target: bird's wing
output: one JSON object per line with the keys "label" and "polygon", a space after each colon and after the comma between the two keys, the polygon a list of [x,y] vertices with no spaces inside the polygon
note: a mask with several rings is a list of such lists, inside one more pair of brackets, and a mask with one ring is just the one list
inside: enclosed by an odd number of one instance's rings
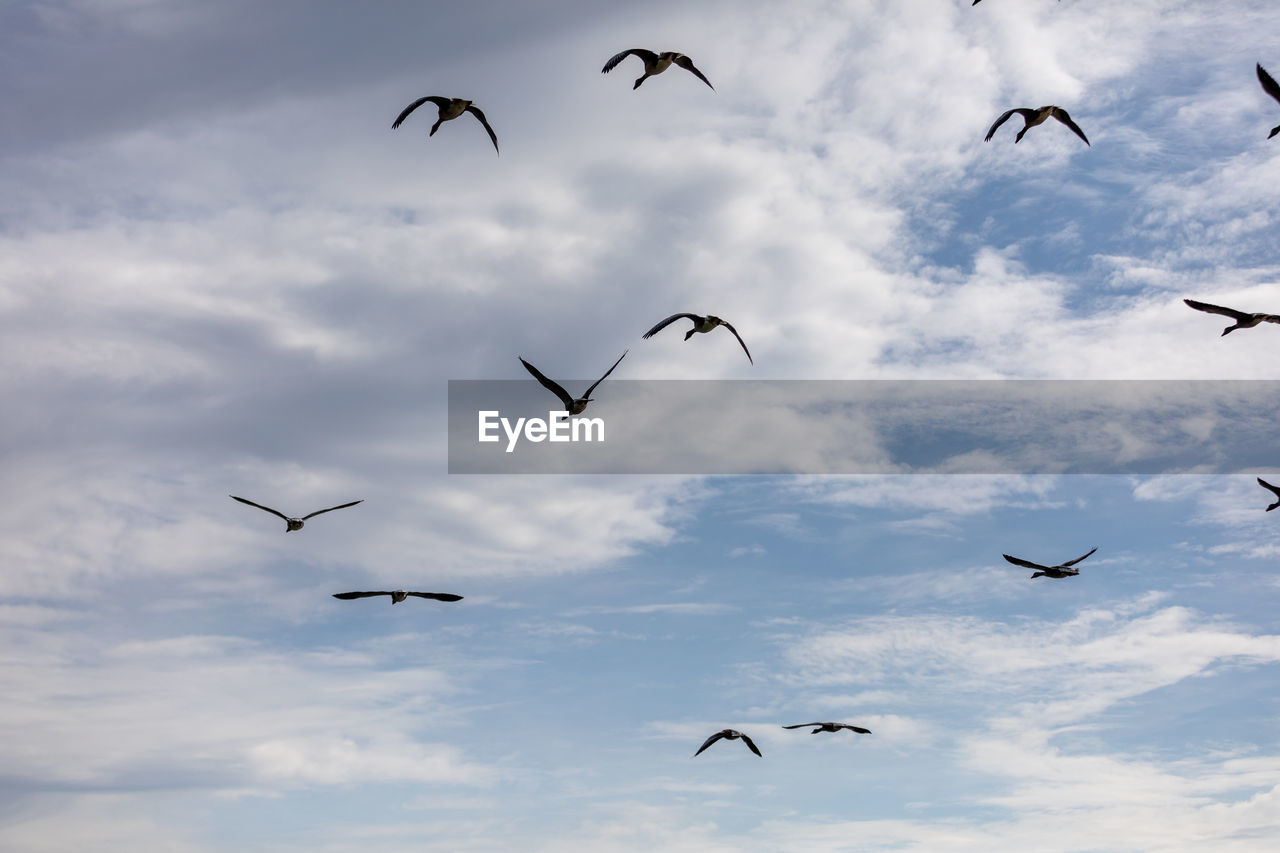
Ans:
{"label": "bird's wing", "polygon": [[839,728],[845,728],[857,733],[866,734],[871,734],[870,730],[865,728],[848,724],[839,724]]}
{"label": "bird's wing", "polygon": [[720,324],[733,333],[749,358],[749,361],[753,366],[754,362],[745,343],[732,325],[722,320]]}
{"label": "bird's wing", "polygon": [[1000,116],[990,127],[984,141],[990,142],[998,128],[1014,114],[1017,113],[1025,115],[1028,110],[1021,108],[1015,108],[1007,111]]}
{"label": "bird's wing", "polygon": [[1265,481],[1260,476],[1257,480],[1258,484],[1271,491],[1280,499],[1280,487],[1275,486]]}
{"label": "bird's wing", "polygon": [[689,71],[709,86],[714,92],[714,87],[709,81],[694,65],[691,59],[687,56],[682,54],[673,59],[675,64]]}
{"label": "bird's wing", "polygon": [[320,514],[326,513],[335,510],[349,507],[357,504],[363,502],[363,499],[316,511],[309,514],[303,517],[304,521]]}
{"label": "bird's wing", "polygon": [[1088,145],[1090,144],[1087,138],[1081,129],[1070,117],[1066,110],[1056,106],[1052,112],[1052,116],[1067,126]]}
{"label": "bird's wing", "polygon": [[714,734],[707,739],[695,753],[695,757],[714,743],[725,736],[723,731]]}
{"label": "bird's wing", "polygon": [[474,105],[470,105],[465,110],[476,116],[486,130],[495,148],[495,151],[498,152],[498,143],[496,135],[494,131],[487,121],[486,117],[482,111]]}
{"label": "bird's wing", "polygon": [[567,411],[573,407],[574,400],[562,386],[546,377],[535,367],[521,357],[520,361],[539,383],[559,397],[565,406]]}
{"label": "bird's wing", "polygon": [[1252,315],[1229,308],[1196,301],[1189,299],[1183,299],[1184,303],[1196,310],[1228,316],[1239,321],[1249,319]]}
{"label": "bird's wing", "polygon": [[758,756],[762,757],[762,754],[747,734],[740,734],[740,737],[749,748],[753,752]]}
{"label": "bird's wing", "polygon": [[631,55],[635,55],[639,57],[648,65],[658,61],[658,55],[652,51],[644,49],[629,49],[621,52],[615,55],[606,62],[602,69],[602,73],[608,73],[619,64],[622,60]]}
{"label": "bird's wing", "polygon": [[609,376],[629,351],[627,349],[603,376],[589,387],[583,396],[585,398],[589,398],[594,389]]}
{"label": "bird's wing", "polygon": [[1039,570],[1048,570],[1049,567],[1028,561],[1005,554],[1003,557],[1010,563],[1024,567]]}
{"label": "bird's wing", "polygon": [[676,320],[682,318],[689,318],[696,323],[700,323],[704,319],[699,315],[688,313],[677,313],[661,321],[655,325],[641,337],[644,339],[648,339]]}
{"label": "bird's wing", "polygon": [[449,102],[448,98],[437,96],[426,96],[415,101],[408,105],[400,114],[393,123],[392,129],[397,129],[402,123],[413,111],[426,102],[431,102],[442,108]]}
{"label": "bird's wing", "polygon": [[1070,567],[1092,555],[1097,550],[1096,546],[1088,552],[1080,557],[1074,559],[1061,564],[1061,567]]}
{"label": "bird's wing", "polygon": [[344,600],[351,600],[360,598],[387,595],[392,595],[391,591],[354,591],[336,594],[333,594],[333,597]]}
{"label": "bird's wing", "polygon": [[461,600],[463,596],[453,594],[418,592],[407,592],[406,595],[436,600],[450,602]]}
{"label": "bird's wing", "polygon": [[287,521],[289,520],[289,517],[278,511],[243,498],[231,495],[232,498],[242,503],[255,507],[273,514]]}
{"label": "bird's wing", "polygon": [[782,728],[787,729],[794,729],[803,727],[816,726],[820,726],[824,723],[816,722],[811,723],[798,724],[794,725],[782,726]]}
{"label": "bird's wing", "polygon": [[1264,91],[1280,102],[1280,85],[1276,81],[1260,64],[1257,64],[1257,75]]}

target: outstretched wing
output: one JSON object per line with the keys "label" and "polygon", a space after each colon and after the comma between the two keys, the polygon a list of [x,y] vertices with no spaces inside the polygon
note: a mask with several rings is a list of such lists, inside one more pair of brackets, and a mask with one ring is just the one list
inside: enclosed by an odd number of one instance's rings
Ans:
{"label": "outstretched wing", "polygon": [[798,724],[794,725],[782,726],[782,728],[787,729],[794,729],[803,727],[816,726],[820,726],[824,724],[820,722],[812,722],[810,723]]}
{"label": "outstretched wing", "polygon": [[589,387],[582,397],[586,398],[590,398],[592,391],[609,376],[629,351],[627,349],[622,355],[604,375]]}
{"label": "outstretched wing", "polygon": [[350,600],[368,597],[387,595],[388,596],[392,595],[392,591],[355,591],[336,594],[333,594],[333,597],[344,600]]}
{"label": "outstretched wing", "polygon": [[495,132],[489,124],[483,112],[478,107],[471,105],[466,108],[466,111],[474,114],[484,127],[488,134],[495,148],[495,152],[498,152],[498,143]]}
{"label": "outstretched wing", "polygon": [[753,752],[758,756],[762,757],[762,754],[747,734],[740,734],[740,737],[749,748]]}
{"label": "outstretched wing", "polygon": [[461,600],[463,596],[452,594],[437,593],[417,592],[407,592],[406,595],[420,597],[426,599],[432,599],[442,601],[451,602]]}
{"label": "outstretched wing", "polygon": [[709,737],[695,753],[694,757],[707,749],[711,745],[725,736],[724,731],[718,732]]}
{"label": "outstretched wing", "polygon": [[229,496],[242,503],[261,509],[277,516],[287,521],[290,519],[280,512],[271,508],[261,505],[244,498],[231,495]]}
{"label": "outstretched wing", "polygon": [[1023,108],[1015,108],[1007,111],[1000,116],[992,125],[989,129],[984,140],[988,142],[992,139],[994,134],[1001,125],[1010,118],[1013,114],[1018,113],[1026,117],[1026,114],[1033,111]]}
{"label": "outstretched wing", "polygon": [[749,358],[749,361],[753,366],[754,362],[745,343],[732,325],[722,320],[720,324],[733,333]]}
{"label": "outstretched wing", "polygon": [[554,393],[562,401],[567,411],[573,407],[574,400],[562,386],[548,378],[535,367],[520,356],[520,361],[541,385]]}
{"label": "outstretched wing", "polygon": [[848,729],[854,732],[862,734],[871,734],[870,730],[865,728],[848,724],[838,724],[838,727]]}
{"label": "outstretched wing", "polygon": [[1088,552],[1080,557],[1074,559],[1061,564],[1061,567],[1070,567],[1092,555],[1097,550],[1096,546]]}
{"label": "outstretched wing", "polygon": [[1087,138],[1081,129],[1070,117],[1066,110],[1059,107],[1055,107],[1052,112],[1052,116],[1067,126],[1088,145],[1091,146]]}
{"label": "outstretched wing", "polygon": [[1265,481],[1260,476],[1257,480],[1259,485],[1269,490],[1275,494],[1277,498],[1280,498],[1280,487],[1275,486]]}
{"label": "outstretched wing", "polygon": [[652,51],[644,49],[629,49],[621,52],[610,58],[605,64],[602,69],[602,73],[608,73],[614,68],[623,60],[629,56],[635,55],[641,58],[647,66],[658,61],[658,55]]}
{"label": "outstretched wing", "polygon": [[357,504],[363,502],[363,499],[316,511],[304,516],[302,520],[310,519],[315,516],[335,510],[349,507]]}
{"label": "outstretched wing", "polygon": [[392,125],[392,129],[397,129],[408,116],[421,105],[427,102],[431,102],[442,108],[448,103],[450,99],[438,96],[426,96],[415,101],[406,107],[395,120]]}
{"label": "outstretched wing", "polygon": [[1276,81],[1260,64],[1257,64],[1257,75],[1264,91],[1280,102],[1280,85]]}
{"label": "outstretched wing", "polygon": [[695,75],[707,85],[714,90],[714,86],[709,81],[694,65],[691,59],[685,55],[681,54],[673,59],[674,63]]}
{"label": "outstretched wing", "polygon": [[704,318],[699,315],[688,313],[679,313],[671,316],[658,323],[642,336],[643,339],[648,339],[663,329],[668,325],[678,319],[683,318],[691,319],[695,324],[700,323]]}
{"label": "outstretched wing", "polygon": [[1003,556],[1009,563],[1036,570],[1047,571],[1050,567],[1038,564],[1005,554]]}
{"label": "outstretched wing", "polygon": [[1184,303],[1193,308],[1200,311],[1228,316],[1238,321],[1250,319],[1252,315],[1229,308],[1196,301],[1189,299],[1183,299]]}

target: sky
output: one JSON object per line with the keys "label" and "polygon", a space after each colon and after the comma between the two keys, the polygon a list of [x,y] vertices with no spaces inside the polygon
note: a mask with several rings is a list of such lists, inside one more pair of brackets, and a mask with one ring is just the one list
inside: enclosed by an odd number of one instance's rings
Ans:
{"label": "sky", "polygon": [[[447,473],[450,380],[530,380],[518,355],[575,390],[630,350],[587,413],[607,415],[614,380],[1280,380],[1273,326],[1220,335],[1228,320],[1187,309],[1183,297],[1254,311],[1280,311],[1280,139],[1267,141],[1280,109],[1257,85],[1255,62],[1280,73],[1280,7],[1272,2],[957,0],[636,3],[198,2],[191,0],[6,0],[0,17],[0,388],[0,848],[25,851],[593,851],[1274,851],[1280,843],[1280,549],[1258,467],[1088,475],[1038,473],[753,476]],[[403,106],[426,94],[475,100],[499,136],[500,155],[470,115],[431,129],[430,104],[391,130]],[[640,60],[598,71],[618,50],[684,51],[716,89],[676,67],[632,90]],[[640,336],[659,319],[685,311],[728,318],[751,348],[752,365],[729,334]],[[982,140],[1004,110],[1062,105],[1093,145],[1051,120],[1014,144],[1018,118]],[[1001,554],[1054,564],[1098,547],[1075,578],[1033,580]],[[463,594],[461,602],[332,599],[336,591],[399,588]],[[360,499],[293,532],[231,494],[297,515]],[[761,453],[751,423],[724,423],[723,448]],[[728,740],[691,757],[708,735],[730,726],[751,735],[764,757]],[[827,719],[873,730],[812,735],[780,726]]]}

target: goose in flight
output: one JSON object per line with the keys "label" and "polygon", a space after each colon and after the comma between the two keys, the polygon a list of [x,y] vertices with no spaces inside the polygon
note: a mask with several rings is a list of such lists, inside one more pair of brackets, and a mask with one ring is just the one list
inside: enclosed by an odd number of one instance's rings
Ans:
{"label": "goose in flight", "polygon": [[1268,512],[1280,507],[1280,487],[1275,486],[1265,481],[1260,476],[1257,480],[1258,484],[1272,492],[1277,498],[1276,502],[1265,508]]}
{"label": "goose in flight", "polygon": [[[1277,83],[1260,64],[1257,64],[1257,75],[1264,91],[1278,101],[1280,101],[1280,84]],[[1270,131],[1268,138],[1269,139],[1280,133],[1280,124]]]}
{"label": "goose in flight", "polygon": [[317,515],[352,506],[361,503],[363,499],[313,512],[300,518],[289,517],[274,509],[256,503],[244,498],[231,495],[230,497],[240,502],[260,509],[280,517],[286,521],[286,532],[291,532],[302,529],[305,521]]}
{"label": "goose in flight", "polygon": [[712,315],[702,316],[690,313],[679,313],[671,316],[658,323],[642,336],[644,340],[652,337],[672,322],[682,318],[688,318],[694,322],[694,326],[685,335],[686,342],[694,333],[704,333],[709,332],[718,326],[722,326],[729,330],[735,336],[747,355],[750,362],[753,366],[753,360],[745,343],[732,325],[718,317]]}
{"label": "goose in flight", "polygon": [[745,734],[732,729],[725,729],[710,736],[695,753],[694,758],[714,743],[722,738],[730,740],[742,739],[749,749],[758,756],[762,757],[761,753],[752,740]]}
{"label": "goose in flight", "polygon": [[602,73],[607,73],[614,69],[622,60],[632,55],[639,57],[644,63],[644,74],[634,82],[633,90],[638,88],[647,78],[661,73],[674,64],[689,71],[714,90],[708,79],[696,68],[689,57],[678,52],[670,51],[659,54],[645,49],[631,49],[620,52],[608,60],[602,69]]}
{"label": "goose in flight", "polygon": [[1031,577],[1033,579],[1042,575],[1054,578],[1061,578],[1078,575],[1080,570],[1071,567],[1093,554],[1097,550],[1096,546],[1082,556],[1056,566],[1045,566],[1028,561],[1005,554],[1004,559],[1013,564],[1037,570]]}
{"label": "goose in flight", "polygon": [[1271,323],[1280,323],[1280,315],[1274,315],[1262,313],[1249,313],[1184,298],[1184,303],[1195,310],[1227,316],[1232,318],[1236,321],[1234,325],[1226,327],[1222,333],[1223,336],[1237,329],[1254,327],[1264,322]]}
{"label": "goose in flight", "polygon": [[1015,144],[1020,141],[1023,136],[1030,128],[1041,124],[1051,117],[1056,119],[1067,126],[1088,145],[1090,144],[1083,131],[1070,117],[1066,110],[1056,106],[1050,105],[1038,109],[1018,108],[1008,110],[997,119],[990,128],[984,140],[989,142],[999,127],[1015,113],[1019,114],[1024,118],[1025,124],[1015,137]]}
{"label": "goose in flight", "polygon": [[539,383],[559,397],[569,415],[576,415],[581,413],[592,399],[590,395],[595,388],[609,376],[625,356],[628,350],[615,362],[603,376],[590,386],[582,397],[575,399],[559,384],[548,378],[535,367],[521,357],[519,359],[524,366],[534,377]]}
{"label": "goose in flight", "polygon": [[452,594],[398,590],[392,591],[358,591],[333,594],[336,599],[351,600],[361,598],[386,595],[391,597],[391,604],[395,604],[404,601],[409,596],[413,596],[428,599],[450,602],[461,600],[463,596]]}
{"label": "goose in flight", "polygon": [[864,728],[844,723],[826,722],[813,722],[809,723],[783,726],[784,729],[794,729],[812,726],[816,727],[810,733],[815,734],[822,732],[837,732],[842,729],[847,729],[854,732],[862,734],[870,734],[871,730]]}
{"label": "goose in flight", "polygon": [[486,130],[494,146],[496,152],[498,152],[498,143],[495,132],[489,124],[483,112],[475,106],[473,101],[456,98],[447,98],[436,96],[427,96],[414,101],[403,110],[393,123],[392,129],[397,129],[412,112],[426,102],[433,102],[439,109],[438,118],[431,128],[429,136],[433,136],[443,122],[457,118],[465,112],[469,112],[475,116]]}

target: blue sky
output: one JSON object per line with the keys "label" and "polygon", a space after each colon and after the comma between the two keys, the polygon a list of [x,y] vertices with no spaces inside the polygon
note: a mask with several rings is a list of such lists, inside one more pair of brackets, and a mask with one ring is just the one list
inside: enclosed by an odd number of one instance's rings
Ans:
{"label": "blue sky", "polygon": [[[1257,86],[1254,63],[1280,70],[1275,3],[1063,0],[635,4],[199,3],[170,0],[15,1],[0,7],[0,380],[8,406],[0,427],[0,847],[17,850],[298,851],[1266,851],[1280,843],[1277,536],[1254,468],[1216,476],[450,476],[445,472],[448,379],[526,379],[518,354],[559,378],[595,376],[627,347],[617,379],[1278,379],[1271,326],[1219,337],[1224,321],[1186,309],[1184,296],[1255,311],[1277,310],[1278,105]],[[428,137],[431,109],[389,130],[403,105],[427,93],[475,99],[499,135],[500,157],[468,115]],[[629,46],[689,53],[716,91],[676,68],[632,90],[638,60],[601,75],[606,59]],[[1055,123],[981,140],[1004,109],[1054,103],[1069,109],[1093,147]],[[728,334],[639,336],[677,310],[729,318],[752,348],[753,367]],[[459,603],[332,600],[334,591],[402,587],[464,594]],[[1056,563],[1099,546],[1076,579],[1032,581],[1000,554]],[[292,534],[230,493],[296,513],[364,498]],[[828,719],[866,725],[874,735],[809,735],[780,725]],[[726,741],[691,759],[708,734],[728,726],[750,733],[765,757]]]}

